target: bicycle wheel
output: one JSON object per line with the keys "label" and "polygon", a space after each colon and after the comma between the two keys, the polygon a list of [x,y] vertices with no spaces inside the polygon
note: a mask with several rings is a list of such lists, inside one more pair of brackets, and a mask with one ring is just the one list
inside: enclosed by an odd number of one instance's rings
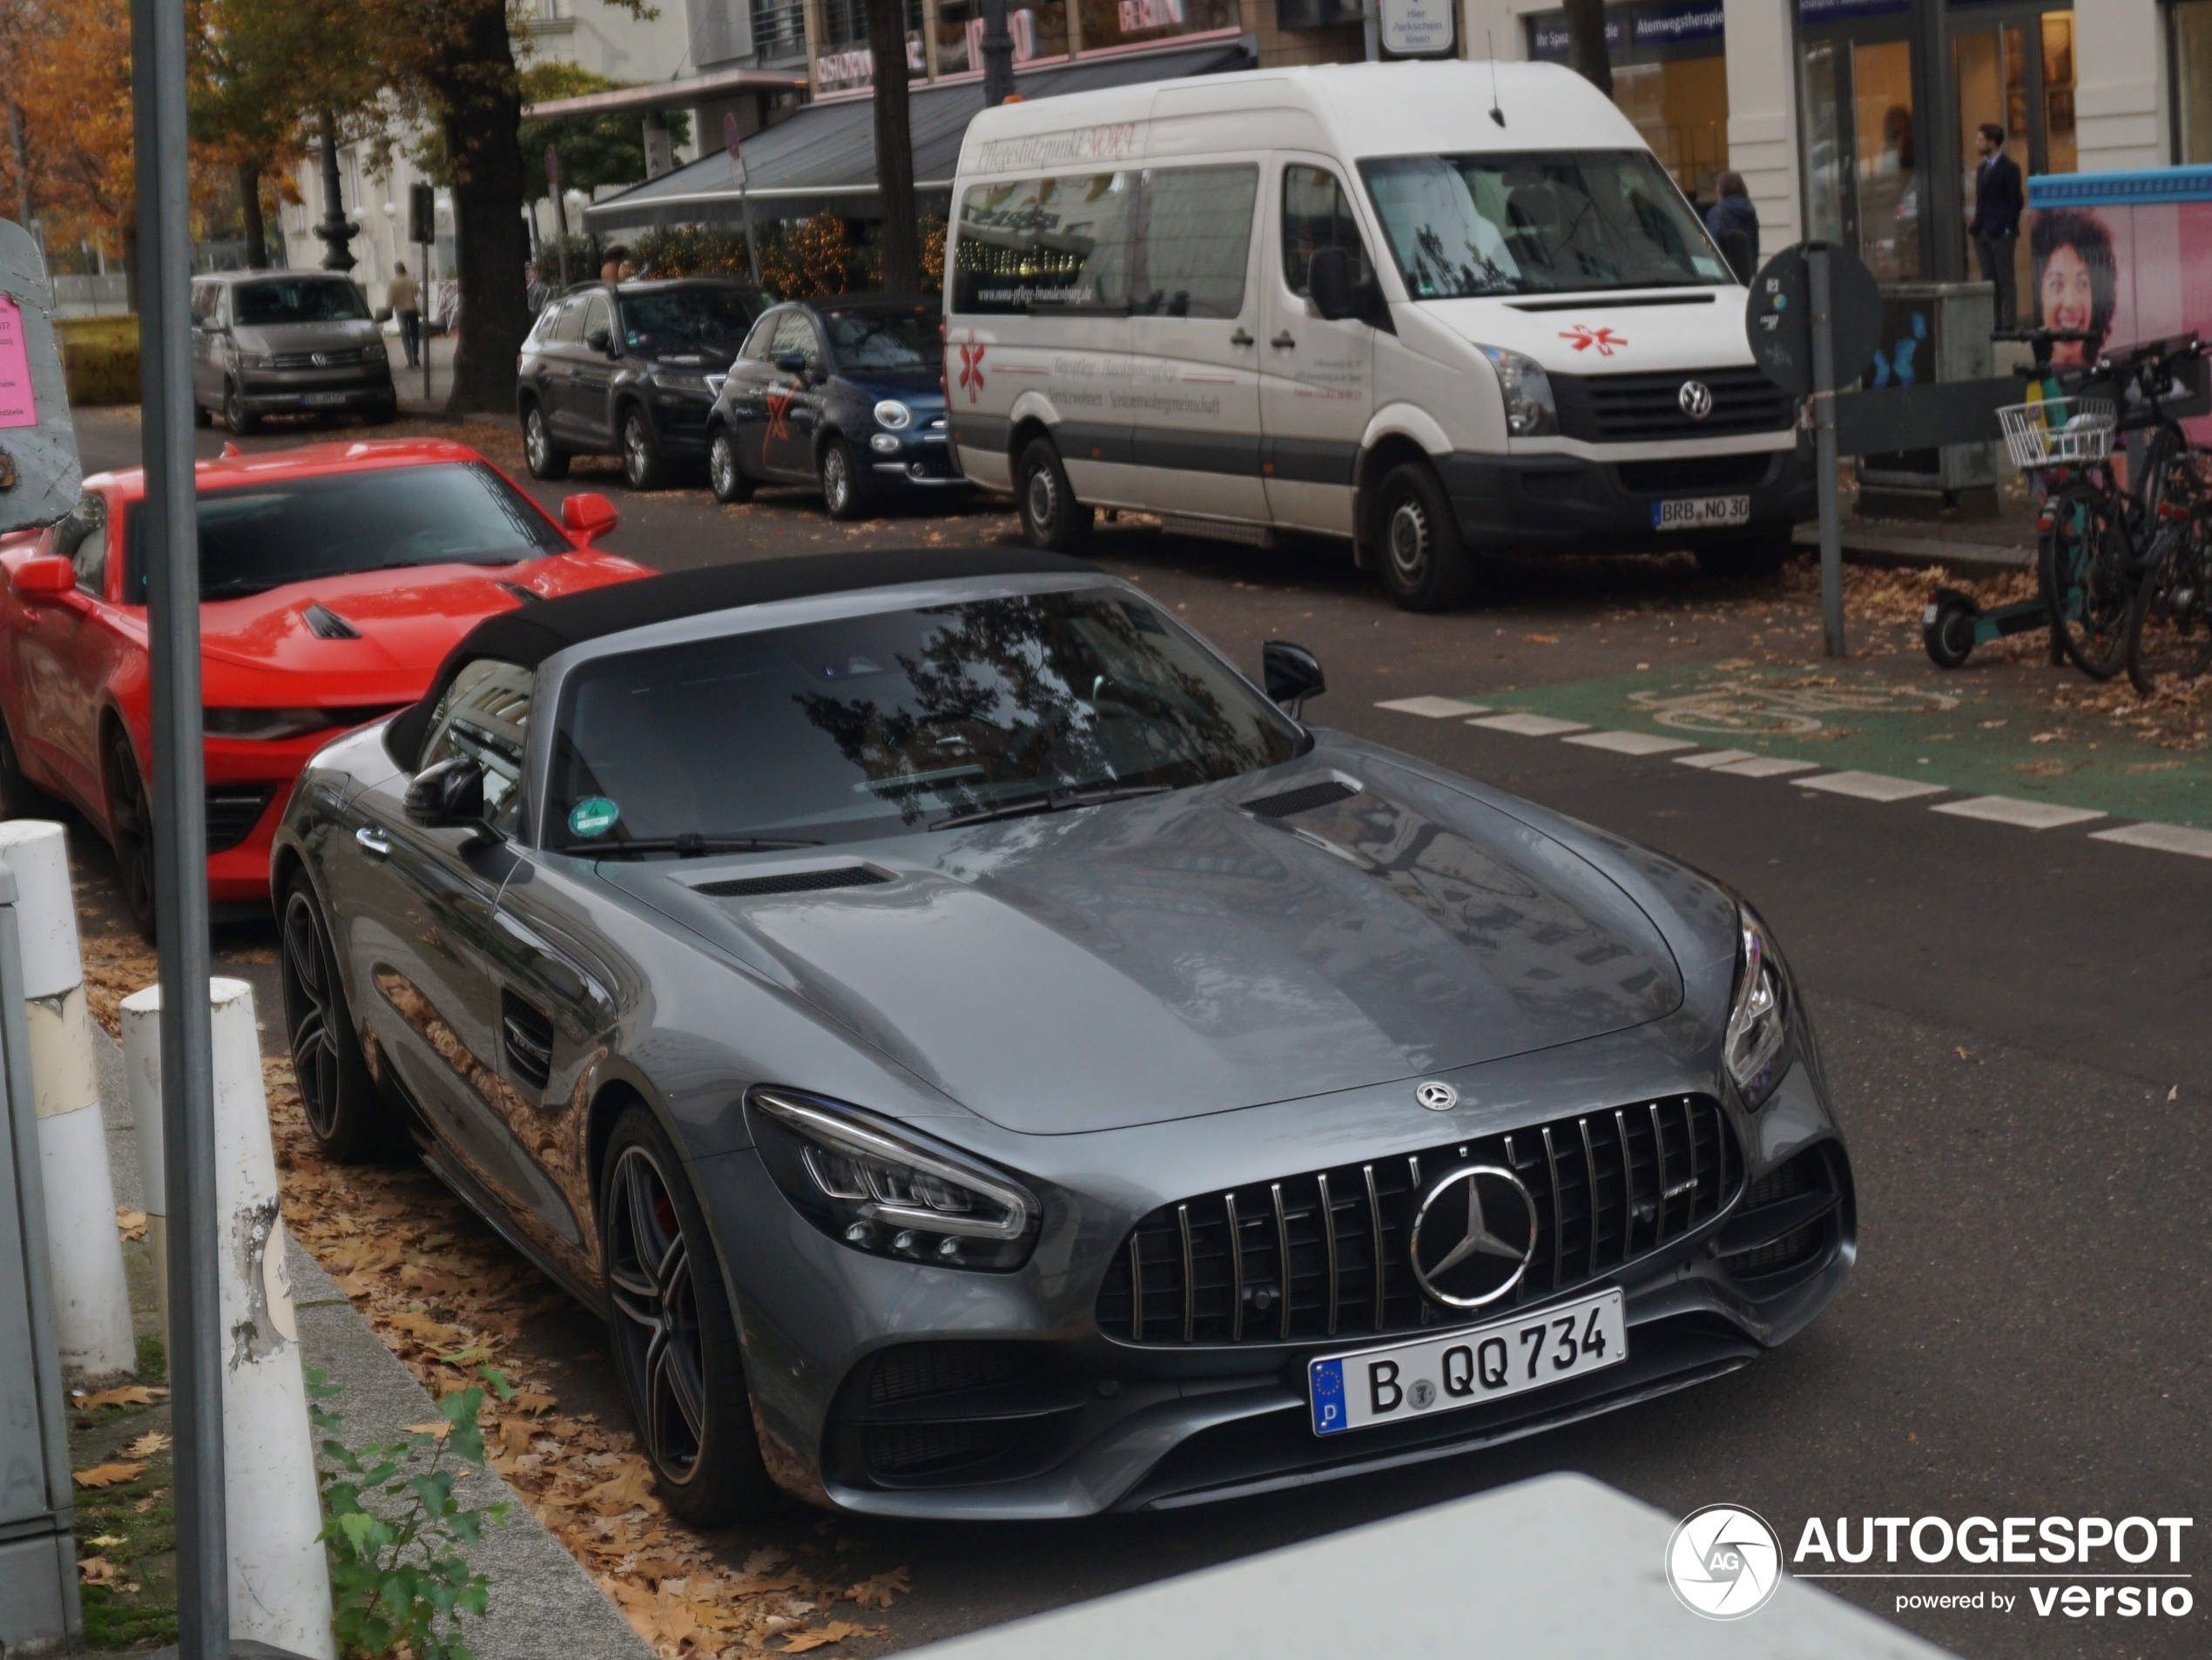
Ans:
{"label": "bicycle wheel", "polygon": [[2093,678],[2108,679],[2120,671],[2125,658],[2128,604],[2132,585],[2125,536],[2114,520],[2104,493],[2093,484],[2079,481],[2064,487],[2047,504],[2050,525],[2039,537],[2039,578],[2055,638],[2069,659]]}
{"label": "bicycle wheel", "polygon": [[2171,500],[2182,508],[2191,505],[2199,492],[2197,476],[2189,459],[2192,451],[2180,423],[2168,420],[2152,431],[2144,448],[2142,476],[2136,492],[2148,513],[2155,516],[2161,503]]}
{"label": "bicycle wheel", "polygon": [[2147,574],[2129,603],[2124,660],[2131,683],[2141,695],[2150,698],[2162,684],[2192,678],[2212,671],[2212,510],[2201,509],[2164,541],[2155,566]]}

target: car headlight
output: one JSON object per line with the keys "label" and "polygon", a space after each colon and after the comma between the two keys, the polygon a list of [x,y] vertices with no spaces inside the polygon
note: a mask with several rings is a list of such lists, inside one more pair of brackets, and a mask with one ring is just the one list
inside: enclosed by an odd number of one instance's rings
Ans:
{"label": "car headlight", "polygon": [[941,1266],[1005,1272],[1021,1266],[1033,1250],[1041,1211],[1037,1201],[1010,1178],[871,1116],[791,1091],[755,1089],[746,1102],[763,1163],[795,1208],[825,1234],[863,1252]]}
{"label": "car headlight", "polygon": [[269,369],[276,366],[273,356],[263,354],[240,351],[238,355],[238,362],[241,368],[251,369]]}
{"label": "car headlight", "polygon": [[381,337],[370,341],[362,348],[361,358],[364,362],[381,362],[388,361],[388,348]]}
{"label": "car headlight", "polygon": [[203,708],[205,735],[248,740],[273,741],[314,732],[336,724],[329,712],[318,708]]}
{"label": "car headlight", "polygon": [[1747,907],[1738,906],[1739,942],[1735,991],[1723,1048],[1723,1061],[1747,1107],[1757,1108],[1771,1094],[1784,1070],[1788,1056],[1789,1018],[1787,983],[1779,955],[1764,922]]}
{"label": "car headlight", "polygon": [[886,399],[878,402],[873,408],[873,417],[879,425],[892,431],[905,430],[913,422],[913,412],[907,405],[895,400]]}
{"label": "car headlight", "polygon": [[655,385],[662,388],[709,397],[713,395],[706,375],[698,372],[655,368],[651,377]]}
{"label": "car headlight", "polygon": [[1510,435],[1518,437],[1554,435],[1559,431],[1556,404],[1546,370],[1537,361],[1521,354],[1486,346],[1480,348],[1494,366],[1502,397]]}

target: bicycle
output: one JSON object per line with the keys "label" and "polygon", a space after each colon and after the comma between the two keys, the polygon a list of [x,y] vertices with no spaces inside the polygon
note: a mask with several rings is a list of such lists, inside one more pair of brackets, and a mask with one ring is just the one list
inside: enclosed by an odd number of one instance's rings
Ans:
{"label": "bicycle", "polygon": [[2124,659],[2131,685],[2145,698],[2154,695],[2161,678],[2194,678],[2212,670],[2212,492],[2202,472],[2202,451],[2189,450],[2163,458],[2166,476],[2156,481],[2158,517],[2163,523],[2132,600],[2125,626]]}

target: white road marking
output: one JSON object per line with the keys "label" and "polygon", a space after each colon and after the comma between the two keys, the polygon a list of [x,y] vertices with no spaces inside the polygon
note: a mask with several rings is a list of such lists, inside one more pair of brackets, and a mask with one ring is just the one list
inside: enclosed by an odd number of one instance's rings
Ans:
{"label": "white road marking", "polygon": [[2089,833],[2092,839],[2203,858],[2212,858],[2212,832],[2195,828],[2154,822],[2140,822]]}
{"label": "white road marking", "polygon": [[1418,697],[1378,702],[1375,707],[1420,717],[1436,719],[1489,713],[1488,707],[1450,698],[1424,695]]}
{"label": "white road marking", "polygon": [[1755,755],[1739,761],[1735,761],[1710,769],[1716,774],[1751,778],[1776,777],[1817,770],[1818,763],[1780,757]]}
{"label": "white road marking", "polygon": [[1699,768],[1716,768],[1735,762],[1757,759],[1753,752],[1733,749],[1703,752],[1696,754],[1674,757],[1676,764]]}
{"label": "white road marking", "polygon": [[1800,786],[1878,802],[1892,802],[1944,792],[1947,786],[1847,769],[1799,781]]}
{"label": "white road marking", "polygon": [[2107,816],[2103,812],[1994,795],[1989,795],[1935,805],[1931,810],[1938,813],[1997,822],[2039,831],[2086,821]]}
{"label": "white road marking", "polygon": [[1494,716],[1469,721],[1468,725],[1525,736],[1541,738],[1588,731],[1588,724],[1526,713]]}
{"label": "white road marking", "polygon": [[1656,734],[1629,731],[1602,731],[1565,737],[1562,742],[1634,756],[1643,756],[1697,747],[1689,740],[1666,738]]}

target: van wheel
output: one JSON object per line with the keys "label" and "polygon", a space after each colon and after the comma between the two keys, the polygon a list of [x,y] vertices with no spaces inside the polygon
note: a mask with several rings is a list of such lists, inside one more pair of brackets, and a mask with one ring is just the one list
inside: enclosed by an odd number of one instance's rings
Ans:
{"label": "van wheel", "polygon": [[1087,547],[1094,524],[1094,509],[1076,500],[1056,449],[1048,438],[1034,439],[1022,452],[1015,470],[1017,506],[1023,535],[1033,547],[1071,555]]}
{"label": "van wheel", "polygon": [[1408,462],[1386,473],[1377,493],[1377,527],[1383,583],[1396,604],[1403,609],[1427,612],[1448,611],[1466,604],[1474,590],[1474,563],[1463,543],[1451,504],[1433,471],[1425,465]]}
{"label": "van wheel", "polygon": [[242,436],[251,435],[259,428],[259,417],[247,409],[239,389],[233,382],[226,386],[223,414],[226,428],[234,435]]}
{"label": "van wheel", "polygon": [[708,459],[709,484],[717,501],[726,505],[748,502],[753,495],[753,483],[739,465],[736,435],[727,427],[718,427],[710,443]]}

